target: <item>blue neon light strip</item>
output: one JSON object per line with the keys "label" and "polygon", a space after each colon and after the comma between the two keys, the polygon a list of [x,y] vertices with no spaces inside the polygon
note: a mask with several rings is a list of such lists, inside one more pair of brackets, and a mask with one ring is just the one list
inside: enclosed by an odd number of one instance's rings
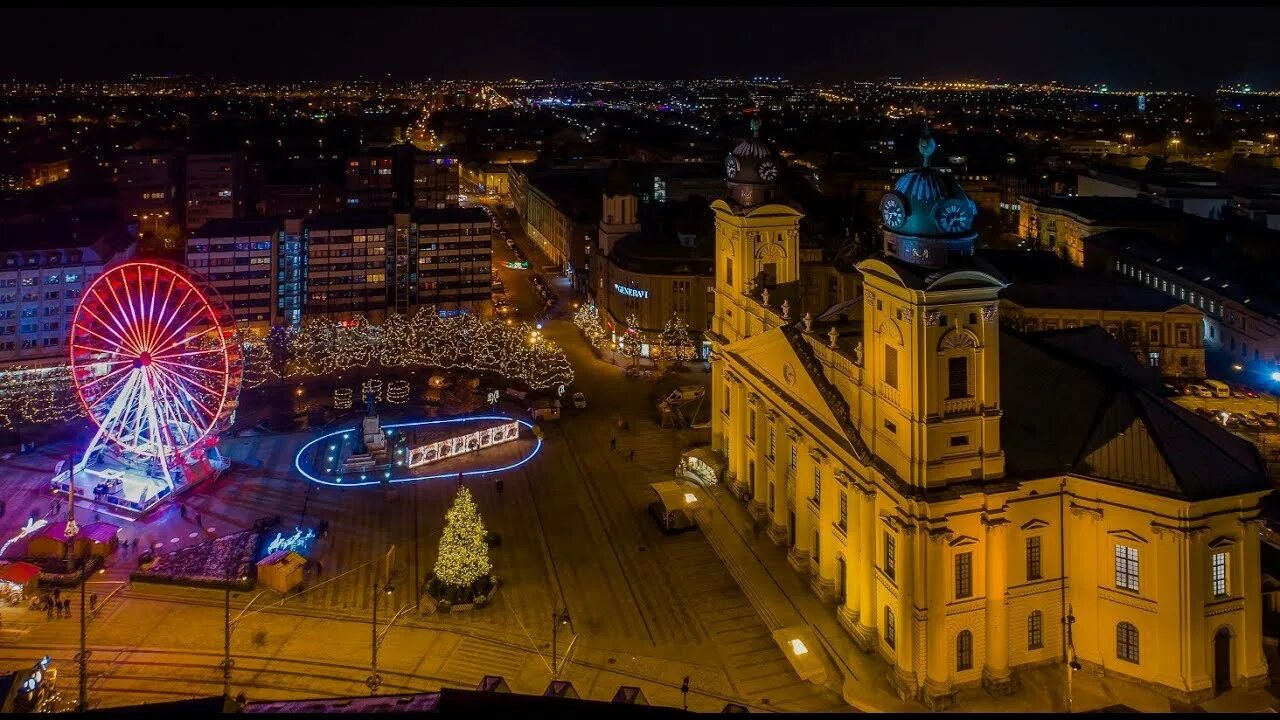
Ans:
{"label": "blue neon light strip", "polygon": [[[536,444],[529,454],[513,464],[504,467],[458,472],[402,477],[388,480],[389,483],[399,483],[422,480],[486,475],[515,469],[526,463],[539,453],[543,443],[542,438],[536,438]],[[366,486],[382,484],[382,480],[374,480],[359,482],[335,482],[315,477],[302,468],[301,457],[315,444],[329,438],[354,432],[356,427],[332,432],[314,439],[299,449],[295,457],[295,469],[310,481],[319,484],[341,488]],[[472,416],[394,424],[382,426],[382,430],[428,425],[454,423],[476,420],[491,420],[514,421],[532,431],[533,427],[531,423],[515,418],[504,416]]]}

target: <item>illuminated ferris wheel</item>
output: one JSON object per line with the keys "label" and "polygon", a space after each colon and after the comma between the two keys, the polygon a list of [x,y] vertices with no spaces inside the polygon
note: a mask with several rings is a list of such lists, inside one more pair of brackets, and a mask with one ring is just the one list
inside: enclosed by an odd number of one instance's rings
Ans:
{"label": "illuminated ferris wheel", "polygon": [[108,446],[125,459],[149,462],[167,484],[173,487],[173,469],[203,453],[202,442],[213,442],[235,407],[241,376],[241,354],[234,317],[213,290],[181,266],[161,261],[133,261],[113,267],[94,280],[83,293],[75,312],[70,338],[70,367],[80,401],[97,429],[84,458]]}

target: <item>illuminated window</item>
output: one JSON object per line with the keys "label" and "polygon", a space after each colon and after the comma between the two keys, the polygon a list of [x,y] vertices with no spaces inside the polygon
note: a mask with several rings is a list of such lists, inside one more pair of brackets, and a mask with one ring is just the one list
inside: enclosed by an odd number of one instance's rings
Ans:
{"label": "illuminated window", "polygon": [[843,530],[847,530],[847,493],[842,489],[839,494],[839,502],[838,525]]}
{"label": "illuminated window", "polygon": [[1031,613],[1028,617],[1028,650],[1043,649],[1043,615],[1041,611],[1037,610]]}
{"label": "illuminated window", "polygon": [[813,484],[814,493],[813,494],[813,501],[816,506],[820,506],[821,502],[822,478],[820,466],[815,465],[814,469]]}
{"label": "illuminated window", "polygon": [[1121,622],[1116,627],[1117,658],[1134,663],[1139,663],[1139,636],[1137,628],[1128,622]]}
{"label": "illuminated window", "polygon": [[959,553],[955,557],[955,594],[958,599],[972,597],[972,552]]}
{"label": "illuminated window", "polygon": [[1041,563],[1041,538],[1037,536],[1026,538],[1026,572],[1027,580],[1035,580],[1042,578]]}
{"label": "illuminated window", "polygon": [[1115,548],[1115,584],[1117,588],[1138,592],[1139,589],[1139,574],[1138,549],[1117,544]]}
{"label": "illuminated window", "polygon": [[798,458],[798,454],[797,447],[793,444],[790,449],[790,462],[789,466],[791,471],[794,472],[796,470]]}
{"label": "illuminated window", "polygon": [[972,669],[973,663],[973,639],[970,631],[966,630],[959,633],[956,640],[956,665],[957,671],[960,671]]}
{"label": "illuminated window", "polygon": [[1214,553],[1211,558],[1211,579],[1213,596],[1218,597],[1227,596],[1227,555],[1224,551],[1220,553]]}
{"label": "illuminated window", "polygon": [[770,460],[774,459],[776,448],[776,431],[774,425],[771,423],[769,431],[768,456]]}
{"label": "illuminated window", "polygon": [[886,644],[891,648],[896,648],[896,631],[894,614],[890,608],[886,606],[885,608],[884,639]]}
{"label": "illuminated window", "polygon": [[889,532],[885,532],[884,537],[884,548],[883,571],[890,580],[895,580],[895,542],[894,538]]}
{"label": "illuminated window", "polygon": [[750,439],[754,441],[756,437],[756,414],[754,409],[749,411],[749,424],[748,435]]}

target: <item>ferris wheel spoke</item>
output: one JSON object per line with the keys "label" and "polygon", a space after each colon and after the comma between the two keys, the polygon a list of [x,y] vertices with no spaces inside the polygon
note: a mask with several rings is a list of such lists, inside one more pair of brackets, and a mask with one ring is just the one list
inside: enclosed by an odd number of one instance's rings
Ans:
{"label": "ferris wheel spoke", "polygon": [[181,332],[181,328],[170,334],[170,329],[174,320],[178,315],[181,309],[186,307],[186,302],[195,291],[195,287],[188,287],[187,292],[177,304],[172,306],[167,306],[167,316],[163,325],[158,332],[153,354],[157,354]]}
{"label": "ferris wheel spoke", "polygon": [[126,376],[124,386],[111,402],[99,423],[99,425],[109,439],[122,447],[127,447],[125,439],[128,432],[128,419],[135,404],[140,373],[134,372]]}
{"label": "ferris wheel spoke", "polygon": [[146,346],[137,331],[137,321],[133,314],[131,305],[127,302],[120,299],[120,295],[113,282],[107,282],[107,287],[115,301],[115,306],[107,306],[108,312],[119,321],[120,326],[124,329],[133,340],[135,346],[139,352],[145,351]]}
{"label": "ferris wheel spoke", "polygon": [[[76,324],[73,327],[100,340],[108,346],[109,350],[102,350],[108,352],[113,352],[119,354],[126,354],[118,352],[122,345],[118,342],[113,340],[90,328],[83,325]],[[132,350],[132,347],[126,345],[124,349]],[[137,353],[130,352],[129,354],[136,355]]]}
{"label": "ferris wheel spoke", "polygon": [[[221,394],[219,391],[209,387],[191,378],[182,376],[170,369],[162,369],[162,372],[166,373],[169,378],[176,382],[181,386],[188,384],[193,385],[208,392],[211,396],[216,397]],[[153,365],[150,367],[160,369],[157,365]]]}
{"label": "ferris wheel spoke", "polygon": [[[166,394],[172,405],[178,409],[192,429],[192,439],[201,436],[212,426],[217,417],[179,384],[170,379],[165,379],[161,382],[166,388]],[[187,401],[198,407],[204,412],[204,419],[201,419],[196,411],[187,405]]]}
{"label": "ferris wheel spoke", "polygon": [[144,281],[141,266],[138,266],[138,287],[140,311],[145,320],[144,331],[144,338],[148,343],[148,348],[154,345],[156,331],[154,314],[156,289],[160,282],[159,274],[154,275],[148,302],[146,285]]}
{"label": "ferris wheel spoke", "polygon": [[184,404],[182,396],[185,395],[187,399],[205,411],[206,415],[213,415],[203,405],[172,379],[157,372],[157,377],[160,383],[165,386],[169,400],[175,406],[187,417],[187,421],[197,432],[202,431],[206,423],[200,421],[192,411]]}
{"label": "ferris wheel spoke", "polygon": [[201,372],[218,377],[226,373],[220,369],[213,369],[189,364],[169,359],[155,359],[155,362],[160,363],[168,367],[180,367]]}
{"label": "ferris wheel spoke", "polygon": [[168,282],[164,299],[160,305],[159,316],[154,313],[155,308],[154,303],[155,295],[155,291],[159,284],[158,279],[156,284],[153,288],[153,304],[152,306],[156,332],[155,337],[157,344],[164,332],[160,325],[160,317],[165,314],[166,309],[170,307],[169,303],[176,283]]}
{"label": "ferris wheel spoke", "polygon": [[[139,346],[144,352],[150,349],[146,331],[146,324],[141,315],[142,310],[135,301],[130,288],[132,283],[127,279],[127,270],[121,272],[121,289],[125,297],[125,306],[132,321],[131,326],[137,334],[140,341]],[[141,266],[138,266],[139,282],[141,282]]]}
{"label": "ferris wheel spoke", "polygon": [[[94,379],[80,386],[82,393],[86,390],[122,372],[126,372],[132,369],[132,363],[128,363],[123,367],[118,368],[100,377]],[[114,362],[122,363],[127,361],[116,361]]]}
{"label": "ferris wheel spoke", "polygon": [[[99,305],[110,318],[120,337],[129,341],[125,344],[136,354],[140,354],[142,347],[136,334],[130,330],[127,322],[122,322],[122,318],[118,317],[116,312],[112,309],[112,305],[104,299],[95,287],[91,290],[99,302]],[[107,285],[116,299],[116,308],[118,311],[119,300],[117,295],[108,280]],[[103,321],[86,308],[87,312],[103,323]]]}
{"label": "ferris wheel spoke", "polygon": [[214,325],[200,332],[193,335],[189,335],[179,340],[173,340],[178,337],[199,317],[199,313],[193,313],[184,320],[166,339],[167,344],[162,346],[157,346],[154,350],[154,354],[163,354],[174,347],[186,344],[218,328]]}
{"label": "ferris wheel spoke", "polygon": [[182,420],[177,409],[182,409],[180,404],[174,396],[173,389],[169,386],[160,373],[152,372],[153,368],[148,368],[147,378],[151,384],[150,393],[154,406],[165,423],[166,433],[170,440],[170,448],[176,448],[187,443],[185,438],[180,443],[174,433],[175,428],[179,428],[184,424],[193,424],[188,421]]}
{"label": "ferris wheel spoke", "polygon": [[[110,344],[118,345],[127,349],[133,354],[137,354],[137,350],[136,345],[132,338],[126,337],[124,329],[115,324],[104,320],[97,315],[93,310],[86,306],[82,306],[83,311],[95,320],[104,328],[117,338],[116,340],[109,340],[104,337],[102,339]],[[86,331],[90,331],[88,327],[77,324],[78,327],[83,327]]]}

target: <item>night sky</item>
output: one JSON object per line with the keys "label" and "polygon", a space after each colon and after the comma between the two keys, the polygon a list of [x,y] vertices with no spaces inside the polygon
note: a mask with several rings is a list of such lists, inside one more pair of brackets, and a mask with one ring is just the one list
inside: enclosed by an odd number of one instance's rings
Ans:
{"label": "night sky", "polygon": [[969,78],[1111,84],[1115,88],[1155,86],[1204,91],[1226,82],[1274,88],[1280,80],[1280,44],[1273,39],[1280,13],[1262,8],[1021,9],[623,8],[526,9],[475,7],[466,9],[393,8],[301,10],[5,10],[5,40],[0,46],[0,75],[21,80],[117,80],[131,73],[211,74],[222,78],[271,81],[349,79],[360,77],[490,79],[510,78],[641,79],[782,75],[795,80],[877,80],[893,74],[910,79],[956,80]]}

